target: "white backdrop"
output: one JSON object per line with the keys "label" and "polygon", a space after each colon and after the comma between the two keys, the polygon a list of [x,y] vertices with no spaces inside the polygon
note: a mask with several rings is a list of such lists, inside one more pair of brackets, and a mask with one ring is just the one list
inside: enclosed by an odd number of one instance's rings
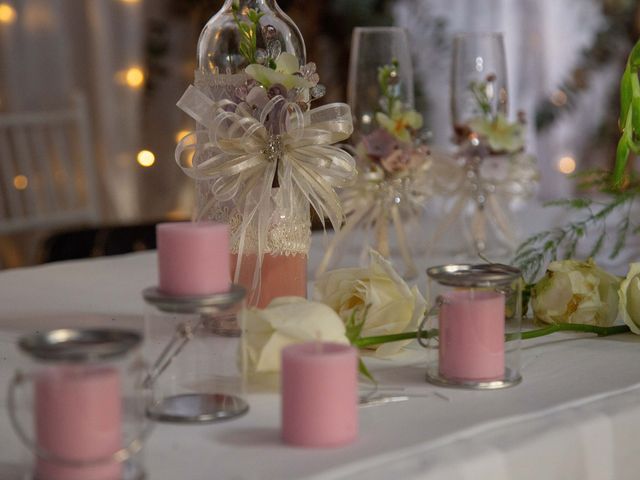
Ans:
{"label": "white backdrop", "polygon": [[449,104],[449,84],[452,34],[468,31],[482,32],[497,31],[504,32],[510,94],[510,108],[512,117],[519,110],[525,110],[529,116],[528,149],[537,155],[542,178],[540,191],[541,197],[550,198],[565,196],[571,192],[572,181],[556,170],[558,159],[566,155],[575,157],[579,167],[578,147],[597,124],[607,103],[607,86],[621,74],[621,69],[615,64],[592,77],[589,90],[582,96],[574,111],[561,118],[543,135],[536,139],[534,128],[535,108],[539,101],[553,93],[574,67],[583,49],[591,44],[598,28],[603,24],[600,2],[596,0],[398,0],[394,7],[395,22],[409,30],[412,40],[415,67],[419,83],[429,102],[427,116],[437,144],[447,144],[451,135]]}

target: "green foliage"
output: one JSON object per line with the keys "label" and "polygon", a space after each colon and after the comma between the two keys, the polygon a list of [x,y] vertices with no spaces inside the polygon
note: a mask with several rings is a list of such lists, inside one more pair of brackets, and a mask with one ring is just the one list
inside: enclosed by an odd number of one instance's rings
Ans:
{"label": "green foliage", "polygon": [[473,95],[479,108],[484,116],[491,116],[491,104],[489,98],[487,94],[487,82],[478,82],[472,81],[469,86],[469,88]]}
{"label": "green foliage", "polygon": [[240,12],[238,4],[235,1],[232,5],[232,9],[234,20],[240,32],[240,37],[239,51],[249,64],[257,63],[256,55],[257,47],[257,37],[260,26],[260,20],[264,14],[253,9],[248,9],[246,16],[249,22],[241,20],[240,16],[242,12]]}
{"label": "green foliage", "polygon": [[548,203],[548,205],[559,206],[584,213],[584,218],[569,223],[565,226],[541,232],[530,237],[517,249],[513,263],[519,267],[528,283],[533,283],[549,262],[554,260],[570,258],[574,256],[580,243],[590,234],[591,238],[597,235],[595,243],[591,248],[588,257],[593,257],[602,251],[608,232],[608,220],[613,212],[627,209],[615,226],[615,231],[612,236],[616,239],[608,258],[613,259],[618,256],[625,244],[629,231],[636,232],[640,227],[633,227],[629,218],[629,212],[640,190],[635,189],[619,193],[613,196],[610,202],[601,203],[588,199],[580,199],[560,200]]}
{"label": "green foliage", "polygon": [[[357,345],[357,340],[361,338],[361,334],[365,323],[367,313],[368,313],[370,306],[367,306],[358,317],[359,310],[354,310],[345,324],[346,328],[346,337],[352,345]],[[361,358],[358,359],[358,372],[372,382],[377,383]]]}
{"label": "green foliage", "polygon": [[396,102],[400,102],[400,98],[398,86],[399,81],[398,74],[398,61],[393,58],[391,63],[378,68],[378,82],[380,90],[384,100],[382,107],[383,113],[384,113],[390,116],[395,106]]}

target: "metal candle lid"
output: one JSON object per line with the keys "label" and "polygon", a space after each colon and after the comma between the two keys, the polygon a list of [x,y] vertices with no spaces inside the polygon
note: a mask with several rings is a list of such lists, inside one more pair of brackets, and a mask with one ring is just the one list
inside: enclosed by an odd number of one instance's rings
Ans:
{"label": "metal candle lid", "polygon": [[171,313],[206,313],[213,314],[227,310],[234,306],[245,297],[246,291],[242,286],[233,284],[229,291],[210,295],[194,296],[179,296],[169,295],[163,292],[156,287],[149,287],[143,291],[143,297],[146,302],[159,308],[160,310]]}
{"label": "metal candle lid", "polygon": [[142,342],[142,336],[134,331],[118,329],[73,329],[60,329],[28,335],[20,338],[18,342],[19,348],[24,352],[39,360],[72,362],[83,363],[98,362],[123,356]]}
{"label": "metal candle lid", "polygon": [[502,264],[481,264],[477,265],[463,264],[451,264],[432,267],[427,270],[427,275],[443,285],[455,287],[490,287],[508,285],[514,281],[521,277],[521,271],[514,267]]}

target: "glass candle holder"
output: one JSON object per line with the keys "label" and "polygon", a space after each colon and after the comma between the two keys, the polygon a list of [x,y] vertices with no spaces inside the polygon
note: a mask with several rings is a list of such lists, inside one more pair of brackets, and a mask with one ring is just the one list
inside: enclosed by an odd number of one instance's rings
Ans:
{"label": "glass candle holder", "polygon": [[142,294],[147,304],[145,314],[145,356],[152,367],[144,383],[152,391],[152,398],[146,414],[155,421],[183,423],[206,423],[235,418],[247,412],[249,407],[244,397],[245,389],[245,380],[242,344],[242,331],[245,291],[242,287],[233,285],[228,292],[202,296],[170,296],[154,287],[146,289]]}
{"label": "glass candle holder", "polygon": [[8,408],[12,425],[16,433],[32,454],[34,460],[29,477],[46,480],[135,480],[145,478],[140,451],[151,425],[145,418],[146,397],[143,390],[144,367],[140,350],[142,336],[132,331],[108,329],[59,329],[22,337],[17,344],[27,358],[24,370],[17,371],[9,387]]}
{"label": "glass candle holder", "polygon": [[421,331],[428,330],[431,335],[425,342],[421,334],[420,343],[428,349],[427,381],[434,384],[478,389],[493,389],[509,387],[521,382],[520,367],[520,351],[522,304],[522,282],[520,269],[500,264],[463,265],[434,266],[427,270],[430,297],[435,299],[421,326]]}

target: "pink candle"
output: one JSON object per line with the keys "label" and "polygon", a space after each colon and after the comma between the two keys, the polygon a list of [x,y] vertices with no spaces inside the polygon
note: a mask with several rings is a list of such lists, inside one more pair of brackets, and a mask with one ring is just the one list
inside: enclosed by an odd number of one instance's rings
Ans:
{"label": "pink candle", "polygon": [[439,315],[439,372],[445,378],[459,380],[489,381],[503,378],[505,374],[504,345],[505,301],[504,295],[496,292],[467,290],[460,290],[446,293]]}
{"label": "pink candle", "polygon": [[108,460],[114,453],[122,448],[122,435],[121,430],[122,416],[120,376],[117,370],[112,368],[88,367],[70,367],[51,368],[37,378],[35,384],[35,424],[37,444],[43,450],[63,459],[77,461],[87,461],[104,459],[108,461],[85,466],[72,466],[38,458],[35,477],[39,480],[119,480],[122,476],[122,463]]}
{"label": "pink candle", "polygon": [[310,342],[288,346],[282,350],[282,434],[284,442],[292,445],[306,447],[335,447],[347,444],[356,439],[358,430],[357,352],[353,347],[342,344],[323,342]]}
{"label": "pink candle", "polygon": [[230,287],[229,264],[229,234],[227,225],[206,222],[202,223],[176,222],[160,224],[156,227],[159,274],[159,289],[166,294],[178,296],[188,296],[207,295],[228,291]]}

